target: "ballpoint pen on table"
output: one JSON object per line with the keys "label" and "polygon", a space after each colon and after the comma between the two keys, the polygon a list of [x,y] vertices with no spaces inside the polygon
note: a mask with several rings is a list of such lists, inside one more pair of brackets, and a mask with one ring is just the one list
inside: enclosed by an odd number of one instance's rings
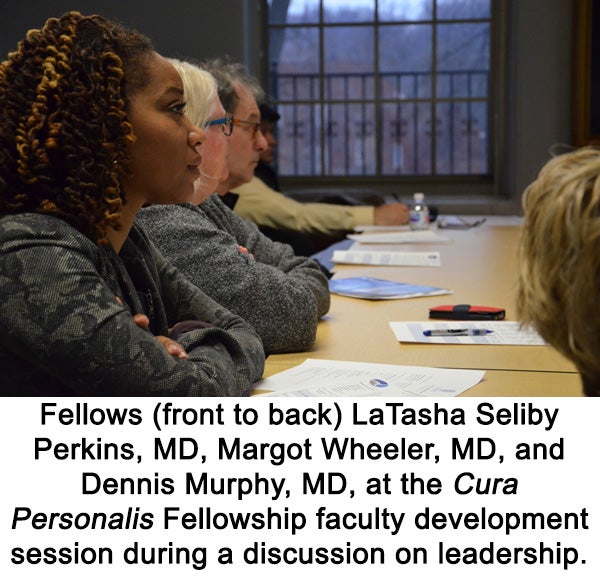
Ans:
{"label": "ballpoint pen on table", "polygon": [[474,328],[476,329],[468,328],[462,329],[445,329],[425,330],[422,334],[429,337],[436,336],[484,336],[493,332],[492,330]]}

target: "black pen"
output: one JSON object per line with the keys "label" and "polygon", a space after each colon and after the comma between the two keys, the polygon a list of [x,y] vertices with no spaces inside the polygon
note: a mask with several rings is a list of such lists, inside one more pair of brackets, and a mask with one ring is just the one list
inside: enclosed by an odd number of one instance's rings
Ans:
{"label": "black pen", "polygon": [[448,329],[426,330],[422,334],[429,337],[436,336],[484,336],[493,332],[494,331],[486,329],[470,328],[463,329]]}

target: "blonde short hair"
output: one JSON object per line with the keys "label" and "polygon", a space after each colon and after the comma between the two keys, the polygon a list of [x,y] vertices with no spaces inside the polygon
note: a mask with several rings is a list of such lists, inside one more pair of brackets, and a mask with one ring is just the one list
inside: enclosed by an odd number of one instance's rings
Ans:
{"label": "blonde short hair", "polygon": [[180,75],[184,86],[184,96],[186,103],[186,116],[198,127],[203,128],[211,111],[212,106],[216,99],[218,94],[216,81],[210,73],[189,62],[175,59],[169,58],[169,62],[174,66]]}
{"label": "blonde short hair", "polygon": [[517,311],[522,322],[535,328],[546,341],[574,362],[582,376],[585,392],[589,395],[600,395],[600,150],[588,146],[553,158],[542,169],[537,178],[524,192],[523,201],[525,220],[520,243],[520,270],[518,286]]}

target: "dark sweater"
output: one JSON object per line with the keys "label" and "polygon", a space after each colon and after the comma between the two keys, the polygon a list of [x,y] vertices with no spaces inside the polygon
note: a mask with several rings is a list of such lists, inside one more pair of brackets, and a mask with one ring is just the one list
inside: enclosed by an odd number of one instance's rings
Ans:
{"label": "dark sweater", "polygon": [[316,262],[308,258],[295,256],[291,248],[287,245],[271,241],[261,233],[254,224],[242,219],[221,202],[215,194],[198,206],[191,204],[147,207],[141,210],[138,219],[163,255],[196,285],[222,305],[242,317],[254,327],[262,339],[267,353],[307,350],[314,343],[318,319],[328,311],[330,303],[328,281]]}
{"label": "dark sweater", "polygon": [[[0,393],[6,395],[248,395],[254,382],[261,378],[264,365],[263,345],[249,325],[214,302],[188,281],[159,254],[139,228],[133,228],[118,256],[111,247],[102,248],[58,218],[35,214],[20,214],[0,217]],[[188,360],[176,358],[167,353],[154,336],[168,334],[168,329],[181,321],[190,319],[207,321],[212,327],[194,329],[178,337],[178,341],[190,355]],[[150,317],[150,330],[143,330],[134,323],[132,314],[143,313]]]}

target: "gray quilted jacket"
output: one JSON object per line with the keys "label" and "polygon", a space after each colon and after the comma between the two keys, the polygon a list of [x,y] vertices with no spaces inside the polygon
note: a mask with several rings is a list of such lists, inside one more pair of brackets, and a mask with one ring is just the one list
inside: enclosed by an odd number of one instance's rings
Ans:
{"label": "gray quilted jacket", "polygon": [[[188,281],[160,255],[139,227],[134,226],[118,256],[111,247],[101,248],[63,221],[50,215],[26,214],[0,216],[0,395],[180,395],[233,396],[248,395],[254,382],[261,377],[264,365],[264,351],[260,339],[248,324],[216,303]],[[202,320],[211,326],[191,329],[177,338],[189,354],[187,361],[168,354],[154,336],[168,334],[168,329],[183,320]],[[131,315],[144,312],[150,319],[149,331],[135,325]]]}

